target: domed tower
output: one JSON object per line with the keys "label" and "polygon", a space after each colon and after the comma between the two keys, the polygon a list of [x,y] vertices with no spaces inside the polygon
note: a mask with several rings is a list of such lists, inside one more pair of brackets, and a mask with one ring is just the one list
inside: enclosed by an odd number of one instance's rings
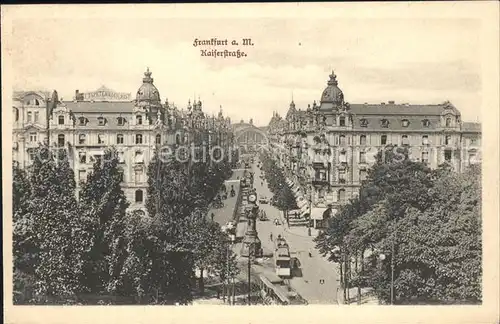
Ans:
{"label": "domed tower", "polygon": [[157,118],[158,112],[162,107],[159,92],[153,83],[152,73],[150,71],[148,67],[144,74],[143,83],[138,90],[136,96],[136,105],[145,109],[151,121],[155,120]]}
{"label": "domed tower", "polygon": [[342,107],[344,103],[344,96],[342,90],[338,86],[338,82],[335,74],[333,70],[327,83],[327,87],[324,90],[321,97],[320,106],[320,110],[324,111],[327,110],[331,110],[337,108]]}

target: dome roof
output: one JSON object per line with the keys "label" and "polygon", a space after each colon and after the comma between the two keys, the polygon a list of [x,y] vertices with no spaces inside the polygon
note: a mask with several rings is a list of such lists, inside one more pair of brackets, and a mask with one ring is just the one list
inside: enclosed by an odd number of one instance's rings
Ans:
{"label": "dome roof", "polygon": [[137,102],[147,102],[153,104],[161,104],[159,92],[157,88],[153,84],[153,78],[151,78],[152,73],[149,71],[148,67],[147,70],[144,74],[143,83],[137,92],[136,98]]}
{"label": "dome roof", "polygon": [[341,105],[343,103],[344,99],[343,93],[339,87],[338,88],[338,83],[336,79],[336,76],[332,70],[332,73],[330,74],[330,78],[327,83],[327,87],[324,90],[321,97],[321,103],[333,103],[337,105]]}

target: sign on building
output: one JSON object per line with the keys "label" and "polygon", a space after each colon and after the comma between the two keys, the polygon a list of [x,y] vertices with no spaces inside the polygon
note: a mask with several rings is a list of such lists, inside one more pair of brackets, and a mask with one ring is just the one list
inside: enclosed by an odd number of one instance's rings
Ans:
{"label": "sign on building", "polygon": [[76,96],[83,97],[83,100],[88,101],[130,101],[132,97],[131,98],[131,93],[124,93],[116,92],[104,86],[92,92],[88,92],[79,94],[77,90]]}

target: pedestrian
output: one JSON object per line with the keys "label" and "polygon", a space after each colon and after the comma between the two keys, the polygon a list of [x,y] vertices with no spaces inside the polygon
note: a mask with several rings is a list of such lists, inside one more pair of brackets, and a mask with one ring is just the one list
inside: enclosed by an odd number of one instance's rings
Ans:
{"label": "pedestrian", "polygon": [[309,256],[310,257],[312,257],[312,253],[311,249],[308,250]]}
{"label": "pedestrian", "polygon": [[271,232],[270,237],[270,241],[273,241],[273,235]]}
{"label": "pedestrian", "polygon": [[211,213],[211,219],[213,222],[215,215],[214,213]]}

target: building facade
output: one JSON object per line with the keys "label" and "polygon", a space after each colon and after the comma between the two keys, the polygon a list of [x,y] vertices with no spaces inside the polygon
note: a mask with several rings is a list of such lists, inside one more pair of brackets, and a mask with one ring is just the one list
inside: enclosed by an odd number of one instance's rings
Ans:
{"label": "building facade", "polygon": [[316,215],[310,215],[320,222],[324,217],[318,216],[328,205],[334,213],[339,206],[356,196],[371,164],[375,162],[375,156],[382,149],[390,145],[408,147],[410,159],[425,163],[433,169],[445,162],[461,173],[467,166],[480,161],[481,132],[481,124],[462,122],[460,111],[449,102],[436,105],[428,105],[398,104],[393,101],[379,104],[350,104],[346,102],[342,91],[338,86],[336,75],[332,71],[318,105],[315,101],[304,110],[296,109],[293,99],[284,118],[274,112],[269,127],[269,136],[276,158],[289,177],[291,186],[295,187],[305,214],[317,209]]}
{"label": "building facade", "polygon": [[204,160],[213,163],[230,153],[233,139],[231,121],[223,116],[221,109],[217,117],[203,113],[201,101],[188,102],[186,109],[178,109],[176,105],[166,101],[162,104],[159,92],[153,82],[152,73],[147,69],[134,101],[128,93],[117,93],[105,87],[89,93],[81,93],[77,89],[72,101],[60,101],[55,90],[50,98],[48,93],[40,92],[15,93],[14,108],[14,159],[23,167],[29,167],[34,158],[33,151],[41,142],[47,141],[52,148],[66,150],[77,181],[77,192],[98,157],[103,155],[106,148],[112,146],[117,149],[121,166],[123,170],[123,189],[130,203],[130,210],[144,210],[147,185],[147,166],[154,154],[155,150],[173,154],[180,159]]}

